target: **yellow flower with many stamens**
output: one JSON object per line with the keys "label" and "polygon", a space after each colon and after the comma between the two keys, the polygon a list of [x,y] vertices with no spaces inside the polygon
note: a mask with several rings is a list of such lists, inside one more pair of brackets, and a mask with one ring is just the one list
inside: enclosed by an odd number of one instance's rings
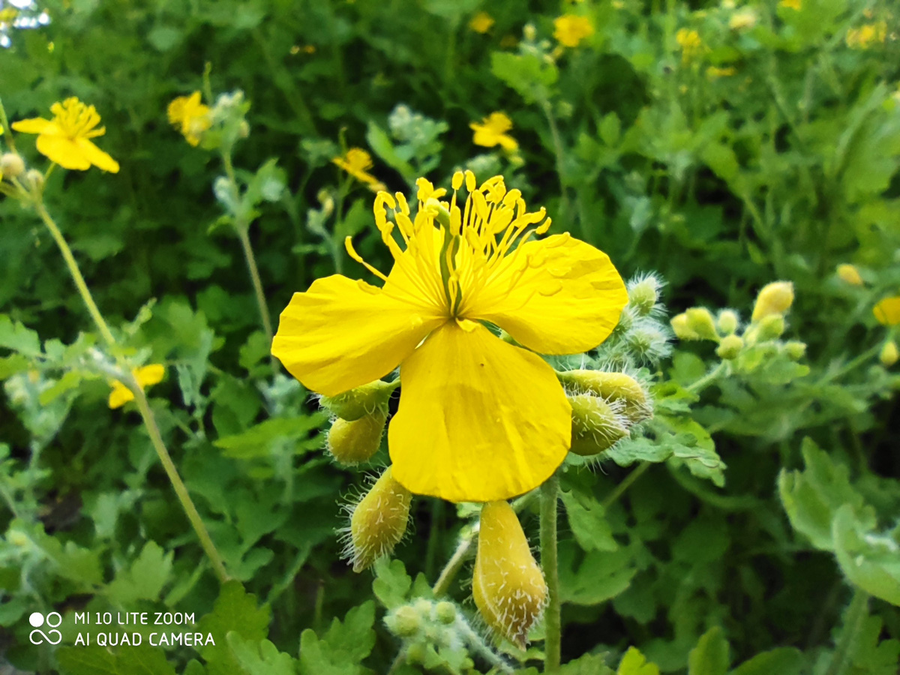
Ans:
{"label": "yellow flower with many stamens", "polygon": [[195,147],[199,144],[203,133],[211,127],[211,121],[209,116],[210,108],[201,102],[201,94],[198,90],[190,96],[178,97],[171,102],[167,109],[169,123],[178,128],[189,144]]}
{"label": "yellow flower with many stamens", "polygon": [[36,146],[39,152],[66,169],[87,170],[93,165],[104,171],[115,173],[119,172],[119,164],[109,155],[98,148],[90,139],[104,135],[106,131],[104,127],[96,128],[101,120],[94,106],[87,106],[74,96],[62,102],[55,103],[50,107],[55,119],[34,118],[12,123],[12,129],[23,133],[38,134]]}
{"label": "yellow flower with many stamens", "polygon": [[[605,253],[564,233],[534,240],[551,226],[544,209],[529,213],[519,190],[507,190],[500,175],[477,186],[474,174],[456,173],[451,201],[438,201],[447,194],[422,177],[418,181],[418,209],[413,217],[403,194],[378,193],[375,203],[376,224],[395,261],[388,276],[364,262],[346,239],[348,253],[385,283],[380,288],[339,275],[316,280],[306,292],[296,293],[282,315],[271,352],[308,388],[330,397],[384,377],[399,365],[402,388],[399,409],[391,422],[388,437],[393,477],[411,492],[457,501],[483,502],[506,499],[531,490],[546,480],[565,458],[571,442],[571,407],[553,369],[536,354],[575,354],[597,347],[612,332],[628,299],[625,284]],[[500,339],[489,329],[490,324],[503,328],[522,348]],[[461,209],[457,202],[457,194],[464,182],[469,196]]]}

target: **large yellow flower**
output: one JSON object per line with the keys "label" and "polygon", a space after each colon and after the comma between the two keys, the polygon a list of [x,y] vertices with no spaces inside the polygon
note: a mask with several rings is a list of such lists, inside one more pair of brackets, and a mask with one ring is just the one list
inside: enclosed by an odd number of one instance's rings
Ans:
{"label": "large yellow flower", "polygon": [[23,133],[38,134],[36,145],[38,151],[65,169],[86,170],[93,166],[116,174],[119,170],[119,164],[109,155],[98,148],[90,139],[105,134],[105,127],[96,128],[101,120],[94,106],[87,106],[74,96],[62,102],[53,103],[50,110],[55,116],[53,120],[38,118],[23,120],[12,124],[13,129]]}
{"label": "large yellow flower", "polygon": [[203,133],[211,127],[211,121],[209,116],[210,108],[201,102],[201,94],[198,90],[190,96],[178,97],[171,102],[167,109],[169,123],[178,128],[189,144],[196,147],[200,142]]}
{"label": "large yellow flower", "polygon": [[[385,376],[399,365],[402,391],[398,412],[391,422],[388,439],[394,478],[412,492],[457,501],[483,502],[507,499],[544,483],[564,459],[571,441],[571,408],[553,369],[535,353],[568,354],[584,352],[600,344],[612,331],[628,298],[624,283],[606,254],[566,234],[534,240],[551,226],[544,209],[530,214],[518,190],[507,190],[500,175],[477,187],[473,173],[455,173],[450,203],[438,201],[447,194],[423,178],[418,179],[418,210],[413,218],[403,194],[378,193],[375,204],[376,224],[395,261],[387,277],[363,261],[347,238],[347,252],[385,282],[382,288],[336,275],[314,281],[308,291],[295,294],[282,315],[271,352],[308,388],[330,397]],[[515,346],[495,336],[486,324],[500,326],[525,348]],[[468,197],[462,210],[457,204],[457,192],[465,181]]]}

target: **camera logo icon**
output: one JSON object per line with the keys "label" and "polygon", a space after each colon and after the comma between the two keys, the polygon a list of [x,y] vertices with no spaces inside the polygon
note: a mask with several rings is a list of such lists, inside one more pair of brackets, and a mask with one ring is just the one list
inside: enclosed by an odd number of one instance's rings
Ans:
{"label": "camera logo icon", "polygon": [[[43,644],[45,641],[52,645],[58,645],[62,640],[62,635],[60,631],[55,629],[62,624],[62,616],[57,612],[50,612],[45,616],[39,612],[34,612],[29,617],[29,623],[35,629],[30,632],[29,638],[32,644],[36,645]],[[41,628],[45,623],[49,630],[45,633]]]}

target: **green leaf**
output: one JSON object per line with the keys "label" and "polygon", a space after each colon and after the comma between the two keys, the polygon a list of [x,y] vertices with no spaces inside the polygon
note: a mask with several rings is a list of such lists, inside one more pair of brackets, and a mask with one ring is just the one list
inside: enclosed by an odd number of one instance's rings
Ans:
{"label": "green leaf", "polygon": [[289,655],[280,651],[270,640],[263,640],[259,642],[242,639],[238,633],[232,631],[227,636],[227,642],[242,670],[247,675],[295,675],[295,660]]}
{"label": "green leaf", "polygon": [[874,596],[892,604],[900,606],[900,557],[896,540],[891,536],[874,533],[862,523],[858,521],[851,505],[845,504],[837,510],[832,523],[832,536],[835,554],[843,572],[853,584]]}
{"label": "green leaf", "polygon": [[366,138],[367,142],[374,152],[385,162],[400,173],[404,179],[411,183],[417,178],[417,172],[413,166],[399,156],[395,147],[388,134],[376,124],[370,120],[367,127],[367,133]]}
{"label": "green leaf", "polygon": [[630,647],[623,657],[616,672],[616,675],[659,675],[659,667],[652,663],[647,662],[646,658],[636,647]]}
{"label": "green leaf", "polygon": [[614,551],[618,549],[618,545],[612,535],[612,531],[604,513],[603,507],[594,499],[586,496],[564,491],[561,495],[572,531],[576,539],[582,548],[587,551]]}
{"label": "green leaf", "polygon": [[68,371],[50,387],[40,393],[39,398],[39,403],[43,406],[48,405],[64,393],[78,387],[82,380],[82,373],[77,371]]}
{"label": "green leaf", "polygon": [[375,595],[387,609],[392,609],[401,605],[405,604],[406,599],[412,585],[412,579],[406,572],[403,562],[397,559],[390,560],[383,558],[376,562],[374,569],[376,577],[373,583],[373,591]]}
{"label": "green leaf", "polygon": [[352,662],[360,662],[370,654],[375,643],[376,635],[373,629],[375,618],[375,602],[370,600],[359,606],[349,610],[342,622],[335,618],[323,638],[333,650],[345,654]]}
{"label": "green leaf", "polygon": [[10,349],[26,356],[40,356],[42,353],[38,334],[34,331],[27,328],[18,322],[14,322],[6,315],[0,315],[0,348]]}
{"label": "green leaf", "polygon": [[560,675],[613,675],[613,671],[606,665],[603,656],[587,653],[578,658],[563,665],[559,670]]}
{"label": "green leaf", "polygon": [[224,454],[229,457],[241,459],[246,459],[269,456],[273,443],[280,440],[296,439],[307,436],[311,430],[318,428],[327,417],[323,414],[312,415],[289,418],[276,418],[267,420],[250,428],[244,432],[218,439],[213,445],[224,450]]}
{"label": "green leaf", "polygon": [[731,675],[800,675],[805,665],[805,660],[801,652],[793,648],[780,648],[759,654],[746,661],[738,667],[731,671]]}
{"label": "green leaf", "polygon": [[117,657],[106,648],[95,646],[79,646],[77,647],[61,647],[57,650],[56,655],[60,666],[66,675],[120,675],[117,666]]}
{"label": "green leaf", "polygon": [[196,631],[204,634],[211,633],[216,644],[203,646],[200,653],[207,662],[207,669],[210,675],[233,675],[239,671],[239,663],[226,642],[228,634],[233,631],[240,637],[251,642],[264,640],[267,636],[270,619],[270,610],[268,605],[257,607],[256,596],[246,593],[240,582],[232,580],[225,583],[221,588],[219,597],[214,604],[213,611],[205,616],[198,622]]}
{"label": "green leaf", "polygon": [[527,104],[550,101],[551,95],[551,88],[558,78],[558,70],[554,63],[549,63],[540,56],[532,53],[516,54],[505,52],[492,52],[491,57],[491,71],[493,75],[504,82],[518,93]]}
{"label": "green leaf", "polygon": [[621,135],[621,122],[619,117],[615,112],[611,112],[603,117],[599,129],[599,133],[600,137],[607,146],[617,146]]}
{"label": "green leaf", "polygon": [[122,606],[128,606],[138,600],[157,600],[169,579],[172,570],[173,552],[166,553],[159,545],[152,541],[147,541],[139,557],[135,560],[127,571],[120,571],[108,588],[108,593],[113,601]]}
{"label": "green leaf", "polygon": [[175,675],[176,671],[172,665],[167,662],[164,650],[147,646],[121,648],[117,653],[117,668],[120,675]]}
{"label": "green leaf", "polygon": [[592,551],[586,555],[580,565],[575,568],[573,548],[560,546],[560,575],[561,595],[562,601],[582,605],[595,605],[606,601],[618,595],[628,588],[637,570],[632,564],[632,557],[629,550],[622,547],[613,552]]}
{"label": "green leaf", "polygon": [[730,665],[729,645],[722,632],[721,628],[717,626],[707,631],[700,639],[697,645],[690,653],[688,659],[688,675],[725,675]]}

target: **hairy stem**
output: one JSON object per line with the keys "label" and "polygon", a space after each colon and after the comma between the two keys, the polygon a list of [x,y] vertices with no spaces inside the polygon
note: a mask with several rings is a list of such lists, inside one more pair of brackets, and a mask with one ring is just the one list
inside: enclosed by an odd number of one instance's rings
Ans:
{"label": "hairy stem", "polygon": [[548,587],[548,602],[545,612],[545,664],[544,673],[558,673],[561,661],[561,608],[558,569],[557,530],[557,513],[559,490],[559,478],[555,474],[541,486],[540,533],[541,562]]}
{"label": "hairy stem", "polygon": [[850,651],[859,639],[862,628],[868,613],[869,595],[861,589],[857,589],[847,610],[843,628],[828,668],[825,675],[846,675],[850,666]]}

